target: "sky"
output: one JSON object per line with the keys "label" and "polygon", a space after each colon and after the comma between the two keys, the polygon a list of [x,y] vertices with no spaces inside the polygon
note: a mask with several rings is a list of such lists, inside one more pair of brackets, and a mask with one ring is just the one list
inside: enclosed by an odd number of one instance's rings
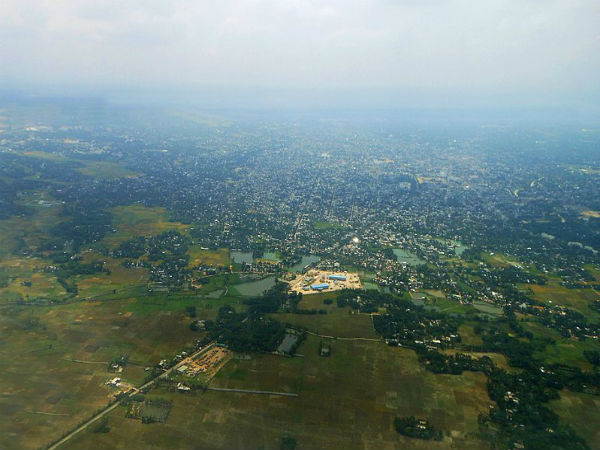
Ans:
{"label": "sky", "polygon": [[595,107],[600,101],[600,1],[596,0],[278,0],[159,0],[3,0],[0,4],[0,84],[6,90],[59,93],[111,93],[115,96],[213,98],[238,98],[250,103],[264,100],[334,102],[353,97],[356,104],[384,105],[399,102],[414,105],[507,104]]}

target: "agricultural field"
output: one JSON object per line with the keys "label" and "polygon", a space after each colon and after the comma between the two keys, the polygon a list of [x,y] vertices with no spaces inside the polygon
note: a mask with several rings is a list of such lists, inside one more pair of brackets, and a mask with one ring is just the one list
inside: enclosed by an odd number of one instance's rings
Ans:
{"label": "agricultural field", "polygon": [[102,242],[106,244],[111,248],[115,248],[122,242],[137,236],[145,236],[156,235],[166,231],[175,230],[181,232],[186,232],[189,227],[178,222],[173,222],[169,220],[166,209],[159,207],[148,207],[136,204],[128,206],[119,206],[111,209],[114,219],[115,233],[107,235]]}
{"label": "agricultural field", "polygon": [[544,350],[535,352],[534,356],[548,364],[556,363],[560,363],[577,367],[583,370],[591,370],[592,366],[583,355],[584,350],[598,350],[598,342],[592,339],[588,339],[581,341],[562,337],[556,330],[548,328],[538,323],[530,322],[521,322],[525,330],[532,332],[536,338],[541,338],[550,339],[556,343],[547,345]]}
{"label": "agricultural field", "polygon": [[597,421],[592,418],[600,417],[600,398],[597,396],[575,392],[564,389],[560,393],[560,399],[551,401],[550,405],[554,412],[558,414],[561,420],[575,429],[584,437],[592,449],[596,449],[600,448],[600,428]]}
{"label": "agricultural field", "polygon": [[[119,375],[125,381],[138,385],[144,380],[144,367],[155,364],[164,357],[169,357],[202,335],[189,330],[190,319],[185,315],[185,307],[199,302],[191,299],[168,302],[171,299],[146,297],[146,301],[155,304],[140,304],[135,298],[93,303],[84,302],[48,307],[3,307],[0,316],[0,332],[3,338],[0,344],[0,393],[0,413],[3,419],[0,423],[0,448],[39,448],[64,431],[71,428],[94,411],[106,405],[113,390],[103,383],[116,374],[107,372],[108,360],[127,354],[131,363]],[[217,308],[204,310],[206,317],[214,317]]]}
{"label": "agricultural field", "polygon": [[594,300],[600,300],[600,293],[592,289],[569,289],[551,280],[547,285],[522,285],[523,287],[531,290],[535,299],[541,303],[547,305],[556,305],[568,307],[584,315],[593,320],[600,319],[600,314],[590,309],[589,306]]}
{"label": "agricultural field", "polygon": [[0,220],[0,258],[9,255],[14,255],[23,251],[23,250],[32,251],[39,245],[41,241],[47,237],[49,230],[58,225],[65,219],[59,216],[60,208],[60,203],[55,200],[44,192],[30,192],[21,199],[21,205],[28,207],[31,214],[25,217],[17,216],[13,216],[8,219]]}
{"label": "agricultural field", "polygon": [[140,174],[126,168],[121,164],[105,161],[83,161],[84,167],[77,169],[80,173],[96,178],[130,178],[140,176]]}
{"label": "agricultural field", "polygon": [[23,300],[55,299],[60,298],[66,294],[65,290],[58,282],[56,277],[51,273],[44,272],[43,268],[47,266],[48,262],[40,258],[26,257],[7,257],[0,260],[0,281],[4,281],[0,290],[0,295],[1,303]]}
{"label": "agricultural field", "polygon": [[220,248],[215,250],[203,249],[199,245],[190,246],[189,253],[189,267],[191,268],[200,265],[226,266],[231,264],[231,261],[229,257],[229,250],[226,248]]}
{"label": "agricultural field", "polygon": [[[85,175],[96,178],[127,178],[140,176],[140,174],[128,169],[121,164],[108,161],[81,159],[73,157],[67,157],[60,154],[34,150],[22,152],[24,156],[49,160],[53,161],[75,163],[80,166],[75,169]],[[66,143],[73,143],[66,140]]]}
{"label": "agricultural field", "polygon": [[272,316],[283,323],[288,323],[294,326],[302,327],[312,332],[329,336],[346,337],[379,338],[373,327],[372,317],[368,314],[359,314],[352,311],[350,307],[338,308],[334,300],[330,305],[322,303],[325,299],[334,297],[334,293],[328,293],[324,294],[317,294],[309,296],[305,296],[298,305],[298,309],[324,309],[328,314],[302,314],[280,313],[273,314]]}
{"label": "agricultural field", "polygon": [[[209,391],[194,396],[157,390],[150,395],[173,399],[173,407],[166,424],[145,425],[125,418],[125,408],[118,408],[109,414],[109,433],[94,433],[91,429],[83,432],[61,447],[65,449],[94,448],[241,448],[278,448],[282,437],[289,435],[297,441],[299,448],[412,448],[419,449],[488,448],[487,443],[477,439],[479,412],[487,412],[491,402],[487,395],[485,378],[482,374],[468,373],[458,376],[430,374],[421,367],[413,351],[385,346],[378,342],[352,341],[332,341],[332,356],[325,358],[318,356],[319,338],[309,336],[299,349],[305,358],[286,358],[270,355],[252,355],[250,359],[233,359],[211,381],[210,386],[298,393],[298,398]],[[412,414],[429,418],[436,427],[445,431],[443,441],[423,441],[398,435],[393,428],[393,417]]]}

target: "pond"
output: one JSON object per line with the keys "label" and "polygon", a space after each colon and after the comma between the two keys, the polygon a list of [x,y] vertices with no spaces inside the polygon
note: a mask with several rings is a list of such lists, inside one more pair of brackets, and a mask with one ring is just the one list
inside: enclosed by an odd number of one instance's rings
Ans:
{"label": "pond", "polygon": [[252,264],[253,262],[252,252],[245,252],[234,250],[230,252],[231,259],[236,263],[241,264],[245,263],[248,264]]}
{"label": "pond", "polygon": [[290,271],[296,272],[297,271],[302,271],[307,265],[315,263],[320,261],[321,258],[317,256],[311,255],[307,255],[309,256],[302,256],[302,258],[300,262],[290,267]]}
{"label": "pond", "polygon": [[275,285],[275,277],[271,276],[260,280],[241,283],[234,286],[235,290],[236,290],[243,296],[256,296],[260,295],[265,291],[269,289]]}
{"label": "pond", "polygon": [[420,258],[416,255],[406,250],[400,249],[394,249],[393,252],[399,262],[404,263],[410,266],[416,266],[421,264],[425,264],[425,261]]}

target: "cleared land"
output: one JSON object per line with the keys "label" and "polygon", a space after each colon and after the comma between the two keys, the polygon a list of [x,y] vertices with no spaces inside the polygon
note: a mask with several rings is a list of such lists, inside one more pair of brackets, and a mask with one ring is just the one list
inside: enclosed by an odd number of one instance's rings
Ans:
{"label": "cleared land", "polygon": [[291,291],[304,294],[313,294],[321,292],[330,292],[343,289],[361,289],[362,287],[358,273],[337,272],[314,270],[310,270],[305,274],[298,274],[295,279],[289,282]]}

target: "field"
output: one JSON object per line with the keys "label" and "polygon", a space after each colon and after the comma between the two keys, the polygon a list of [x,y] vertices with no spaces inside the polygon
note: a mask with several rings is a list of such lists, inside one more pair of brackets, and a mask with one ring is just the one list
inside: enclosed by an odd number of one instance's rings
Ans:
{"label": "field", "polygon": [[38,246],[42,239],[47,237],[48,232],[51,228],[60,224],[64,219],[59,216],[60,207],[59,203],[44,193],[35,192],[29,193],[21,200],[22,205],[30,208],[31,215],[26,217],[14,216],[5,220],[0,220],[0,257],[13,254],[23,249],[33,250]]}
{"label": "field", "polygon": [[357,314],[352,312],[351,308],[347,307],[343,308],[338,308],[334,302],[329,305],[324,305],[323,300],[327,298],[332,298],[333,294],[317,294],[304,297],[297,307],[300,309],[324,309],[328,314],[301,314],[279,313],[273,314],[273,317],[282,322],[305,328],[312,332],[330,336],[347,337],[379,338],[374,329],[371,316],[367,314]]}
{"label": "field", "polygon": [[[123,419],[126,410],[118,407],[109,417],[110,432],[101,434],[86,430],[62,447],[71,449],[93,448],[278,448],[282,437],[287,434],[296,439],[299,448],[404,448],[427,449],[460,448],[488,448],[487,444],[476,438],[478,412],[486,412],[491,402],[488,398],[483,374],[468,373],[460,376],[436,375],[423,371],[412,351],[389,347],[377,342],[332,341],[332,357],[324,358],[317,356],[319,338],[310,337],[299,347],[305,358],[286,358],[270,355],[254,355],[248,360],[232,360],[213,379],[211,386],[299,393],[299,397],[294,398],[210,391],[194,396],[156,391],[154,395],[173,398],[173,408],[166,424],[144,425],[137,421]],[[411,414],[429,418],[434,425],[446,431],[443,441],[420,441],[398,435],[392,427],[395,415],[405,416]]]}
{"label": "field", "polygon": [[97,178],[130,178],[139,176],[139,174],[124,167],[120,164],[106,161],[82,161],[86,166],[77,170],[85,175]]}
{"label": "field", "polygon": [[554,411],[558,414],[561,420],[575,429],[588,443],[592,449],[596,449],[600,448],[600,427],[598,427],[598,422],[594,418],[600,417],[600,398],[596,396],[570,391],[563,389],[560,393],[560,399],[551,401],[550,405]]}
{"label": "field", "polygon": [[[184,312],[184,307],[199,300],[175,300],[168,304],[168,298],[147,298],[155,303],[148,306],[132,298],[127,300],[90,303],[86,302],[52,307],[3,307],[0,316],[0,332],[3,338],[0,343],[0,393],[0,414],[3,419],[0,423],[0,448],[39,448],[106,404],[112,390],[103,383],[115,375],[107,372],[107,361],[128,353],[131,362],[120,375],[124,381],[139,384],[144,380],[144,366],[155,364],[164,357],[168,357],[202,335],[189,331],[189,321]],[[199,309],[199,317],[213,317],[217,310]]]}
{"label": "field", "polygon": [[196,245],[189,248],[189,254],[190,259],[189,263],[189,267],[195,267],[201,264],[205,265],[222,266],[230,265],[231,261],[229,257],[229,250],[226,248],[221,248],[214,250],[203,249],[199,246]]}
{"label": "field", "polygon": [[550,329],[538,323],[530,322],[522,322],[524,329],[532,332],[535,337],[549,338],[554,340],[555,344],[549,345],[541,352],[534,353],[535,357],[540,359],[548,364],[557,363],[565,364],[581,368],[583,370],[591,370],[592,366],[583,355],[584,350],[598,350],[598,342],[591,339],[580,341],[562,337],[556,330]]}
{"label": "field", "polygon": [[82,174],[97,178],[110,178],[133,177],[139,176],[140,174],[126,168],[122,164],[106,161],[96,161],[71,157],[66,157],[59,154],[40,151],[25,151],[22,155],[31,157],[50,160],[60,162],[75,162],[82,166],[76,169]]}
{"label": "field", "polygon": [[1,303],[23,299],[24,301],[38,299],[51,299],[63,297],[65,293],[64,288],[59,284],[56,278],[53,274],[44,272],[41,270],[49,264],[44,259],[29,257],[25,258],[21,257],[8,257],[1,260],[0,265],[0,280],[6,281],[6,287],[0,288],[0,295]]}
{"label": "field", "polygon": [[189,227],[178,222],[173,222],[169,221],[167,212],[164,208],[158,207],[149,207],[137,205],[121,206],[116,207],[111,210],[114,216],[114,221],[117,232],[105,237],[103,241],[111,248],[115,248],[122,242],[137,236],[144,236],[155,235],[165,231],[175,230],[182,232],[186,232]]}
{"label": "field", "polygon": [[551,280],[547,285],[522,285],[526,288],[530,288],[533,293],[536,300],[547,305],[558,305],[568,307],[581,313],[593,320],[600,318],[600,315],[587,306],[595,300],[600,300],[600,294],[591,289],[569,289]]}

